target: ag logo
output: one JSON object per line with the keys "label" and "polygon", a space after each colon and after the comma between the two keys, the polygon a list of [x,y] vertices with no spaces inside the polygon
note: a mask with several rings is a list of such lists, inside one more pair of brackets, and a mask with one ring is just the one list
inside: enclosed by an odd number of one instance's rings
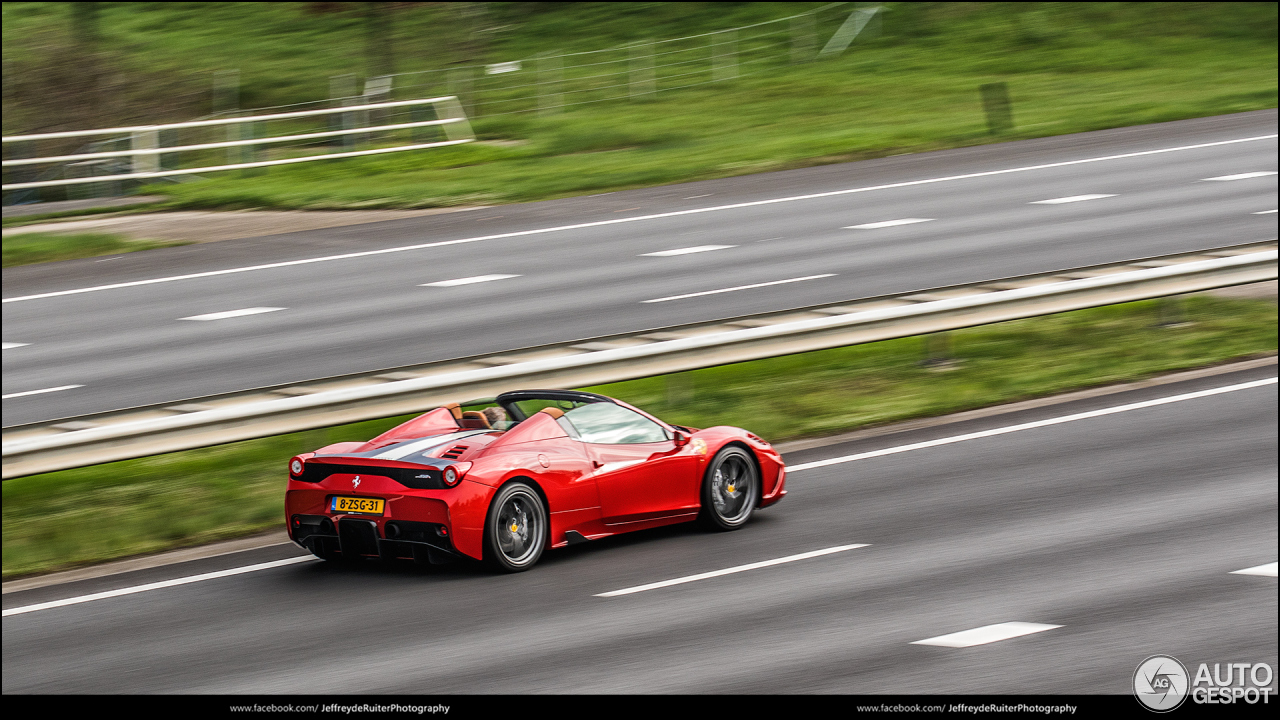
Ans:
{"label": "ag logo", "polygon": [[361,480],[360,476],[357,475],[353,480],[353,488],[358,488],[360,484]]}
{"label": "ag logo", "polygon": [[1156,712],[1168,712],[1180,706],[1186,698],[1189,688],[1189,676],[1184,665],[1174,657],[1163,655],[1156,655],[1148,658],[1140,664],[1134,674],[1132,683],[1135,696],[1144,707]]}

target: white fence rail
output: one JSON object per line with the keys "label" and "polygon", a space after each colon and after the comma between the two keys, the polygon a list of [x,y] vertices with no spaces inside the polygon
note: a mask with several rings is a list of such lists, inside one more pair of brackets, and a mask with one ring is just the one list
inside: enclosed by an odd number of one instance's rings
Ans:
{"label": "white fence rail", "polygon": [[[319,160],[363,156],[461,144],[475,139],[465,112],[455,95],[430,98],[268,114],[164,124],[71,131],[2,137],[5,144],[112,135],[128,135],[131,148],[124,150],[8,159],[1,163],[6,168],[33,165],[78,162],[116,158],[132,158],[132,172],[3,184],[4,191],[122,180],[137,180],[239,169],[258,168]],[[159,167],[158,156],[215,149],[239,148],[425,128],[439,126],[447,139],[359,150],[263,160],[167,169]],[[344,120],[343,124],[354,125],[340,129],[169,146],[159,143],[160,132],[226,126],[231,134],[239,135],[255,124],[285,120],[314,119],[334,115],[367,117],[370,112],[430,107],[436,114],[434,119],[370,125],[366,122]]]}
{"label": "white fence rail", "polygon": [[905,305],[692,336],[646,344],[439,374],[272,400],[265,400],[183,414],[132,420],[85,429],[4,440],[3,447],[3,478],[9,478],[315,428],[418,412],[447,402],[489,396],[520,386],[580,387],[730,363],[935,332],[1084,308],[1276,279],[1277,251],[1270,250],[1175,264]]}

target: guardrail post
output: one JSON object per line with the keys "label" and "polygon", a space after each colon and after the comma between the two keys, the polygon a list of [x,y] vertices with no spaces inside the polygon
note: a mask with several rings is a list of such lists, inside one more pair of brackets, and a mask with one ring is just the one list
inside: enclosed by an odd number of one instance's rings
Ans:
{"label": "guardrail post", "polygon": [[729,30],[712,35],[712,80],[717,81],[738,78],[737,36],[736,30]]}
{"label": "guardrail post", "polygon": [[632,100],[637,100],[648,94],[656,93],[656,78],[654,66],[654,44],[652,40],[643,40],[629,47],[629,93]]}
{"label": "guardrail post", "polygon": [[952,340],[950,331],[945,331],[929,334],[924,336],[925,357],[918,365],[930,370],[941,371],[955,369],[959,363],[952,355]]}
{"label": "guardrail post", "polygon": [[559,51],[556,51],[553,55],[540,57],[537,62],[537,74],[536,78],[538,93],[539,115],[545,117],[557,114],[562,111],[563,101],[562,85],[563,81],[563,66]]}

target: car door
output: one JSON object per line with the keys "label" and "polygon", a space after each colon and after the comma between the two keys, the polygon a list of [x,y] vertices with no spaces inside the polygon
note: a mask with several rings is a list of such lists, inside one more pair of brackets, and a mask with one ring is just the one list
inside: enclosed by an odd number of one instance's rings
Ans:
{"label": "car door", "polygon": [[677,513],[694,511],[699,507],[698,457],[688,446],[678,447],[665,428],[640,414],[612,403],[591,403],[571,410],[564,416],[573,426],[596,467],[595,476],[603,520],[609,524],[636,522]]}

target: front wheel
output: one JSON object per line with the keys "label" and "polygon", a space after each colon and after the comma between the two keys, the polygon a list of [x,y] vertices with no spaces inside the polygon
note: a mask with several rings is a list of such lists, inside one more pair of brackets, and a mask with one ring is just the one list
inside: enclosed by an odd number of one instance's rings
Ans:
{"label": "front wheel", "polygon": [[485,560],[495,569],[505,572],[520,572],[530,568],[538,561],[545,547],[549,523],[546,509],[538,493],[528,484],[521,482],[513,482],[500,489],[492,501],[487,517],[485,531]]}
{"label": "front wheel", "polygon": [[737,446],[723,448],[712,460],[707,469],[702,488],[702,510],[701,519],[704,525],[712,529],[724,531],[738,529],[750,519],[758,503],[760,485],[758,471],[747,451]]}

